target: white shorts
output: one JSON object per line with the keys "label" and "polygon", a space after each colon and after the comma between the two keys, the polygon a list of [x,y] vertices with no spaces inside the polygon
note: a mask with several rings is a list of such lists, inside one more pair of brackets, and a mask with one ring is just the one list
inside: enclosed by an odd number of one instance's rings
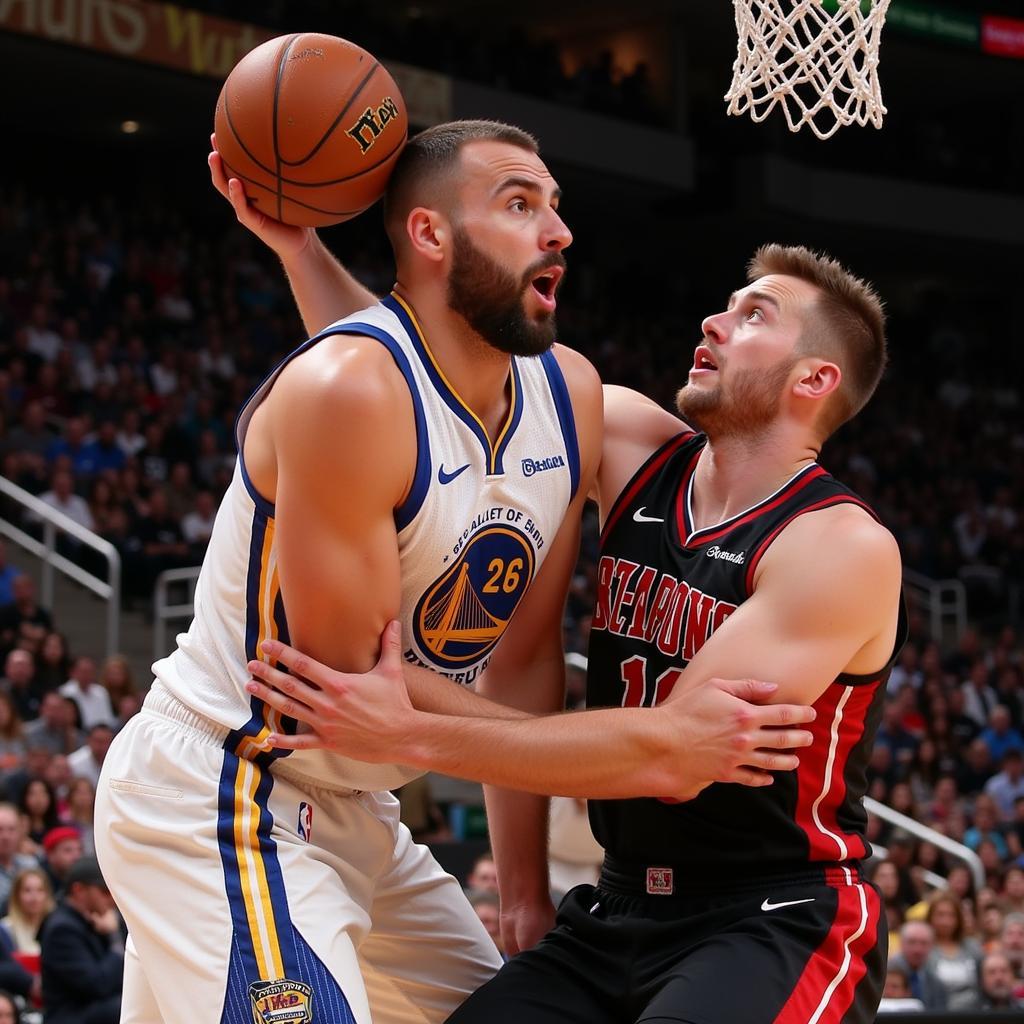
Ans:
{"label": "white shorts", "polygon": [[392,795],[314,787],[288,779],[286,759],[269,766],[240,758],[225,747],[227,732],[187,710],[157,683],[142,710],[115,739],[104,764],[97,796],[95,840],[104,875],[132,934],[126,964],[122,1024],[370,1024],[439,1023],[499,969],[501,959],[454,878],[443,871],[426,848],[413,843]]}

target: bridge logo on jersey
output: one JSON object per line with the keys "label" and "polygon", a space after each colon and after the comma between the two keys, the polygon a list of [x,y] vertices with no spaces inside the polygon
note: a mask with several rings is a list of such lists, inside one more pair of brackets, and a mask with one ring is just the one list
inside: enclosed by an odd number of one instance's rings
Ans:
{"label": "bridge logo on jersey", "polygon": [[251,984],[248,989],[252,1005],[255,1024],[308,1024],[313,1020],[311,987],[304,983],[283,978],[273,981],[262,981]]}
{"label": "bridge logo on jersey", "polygon": [[413,616],[413,632],[422,651],[433,665],[443,670],[457,669],[484,659],[496,645],[533,578],[535,563],[534,550],[526,536],[517,529],[507,525],[487,526],[472,536],[462,549],[458,557],[420,599]]}
{"label": "bridge logo on jersey", "polygon": [[737,605],[717,598],[653,567],[605,555],[601,557],[598,567],[597,599],[592,628],[654,644],[666,656],[690,661],[709,638],[736,609]]}

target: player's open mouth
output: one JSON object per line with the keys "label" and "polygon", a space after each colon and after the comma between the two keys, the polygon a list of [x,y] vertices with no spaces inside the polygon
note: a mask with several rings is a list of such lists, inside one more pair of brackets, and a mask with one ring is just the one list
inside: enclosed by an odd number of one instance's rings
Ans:
{"label": "player's open mouth", "polygon": [[716,360],[708,347],[701,345],[695,350],[694,357],[694,361],[691,373],[712,372],[718,370],[718,365]]}
{"label": "player's open mouth", "polygon": [[555,295],[560,281],[564,273],[563,267],[553,266],[546,269],[540,274],[531,280],[531,286],[540,299],[545,308],[553,310],[556,304]]}

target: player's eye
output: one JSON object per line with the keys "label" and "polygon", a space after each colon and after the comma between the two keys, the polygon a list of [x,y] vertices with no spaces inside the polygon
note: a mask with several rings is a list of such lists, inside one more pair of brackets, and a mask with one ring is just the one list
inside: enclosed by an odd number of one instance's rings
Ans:
{"label": "player's eye", "polygon": [[764,316],[763,311],[758,307],[753,307],[748,313],[746,319],[749,320],[763,320]]}
{"label": "player's eye", "polygon": [[509,208],[515,212],[527,212],[529,209],[529,204],[524,198],[517,198],[511,202]]}

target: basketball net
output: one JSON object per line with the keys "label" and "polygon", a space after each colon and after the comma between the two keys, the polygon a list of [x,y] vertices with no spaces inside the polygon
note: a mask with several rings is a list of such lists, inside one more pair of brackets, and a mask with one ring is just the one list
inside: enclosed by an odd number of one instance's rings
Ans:
{"label": "basketball net", "polygon": [[881,127],[885,112],[877,73],[880,38],[890,0],[733,0],[738,37],[738,51],[731,86],[725,97],[731,116],[748,112],[755,123],[764,120],[776,105],[781,105],[791,132],[807,125],[820,140],[830,137],[839,127],[853,123]]}

